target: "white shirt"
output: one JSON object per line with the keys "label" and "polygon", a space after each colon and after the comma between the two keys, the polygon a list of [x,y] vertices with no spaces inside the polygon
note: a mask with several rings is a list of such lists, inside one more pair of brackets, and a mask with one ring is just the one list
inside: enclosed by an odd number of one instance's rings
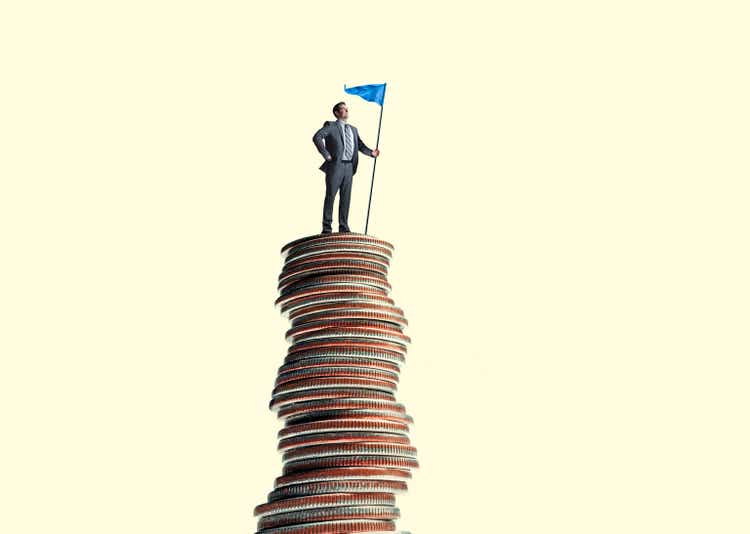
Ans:
{"label": "white shirt", "polygon": [[344,160],[351,160],[353,156],[353,152],[355,149],[354,145],[353,132],[351,127],[344,121],[340,119],[336,121],[339,125],[341,129],[344,136],[348,136],[350,143],[351,149],[348,153],[346,147],[346,141],[344,144],[344,152],[342,158]]}

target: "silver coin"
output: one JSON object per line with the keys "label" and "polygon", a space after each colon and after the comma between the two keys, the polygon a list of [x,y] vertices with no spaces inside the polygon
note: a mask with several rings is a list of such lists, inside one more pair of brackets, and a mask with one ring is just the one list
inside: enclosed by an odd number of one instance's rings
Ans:
{"label": "silver coin", "polygon": [[385,275],[378,273],[372,273],[360,274],[356,272],[352,274],[340,274],[336,273],[326,274],[317,273],[316,275],[303,277],[296,280],[290,280],[278,283],[277,288],[280,294],[290,294],[310,288],[334,285],[349,285],[356,286],[371,287],[381,291],[387,293],[391,290],[391,286]]}
{"label": "silver coin", "polygon": [[278,413],[279,418],[289,417],[294,415],[335,410],[368,410],[390,414],[395,414],[400,415],[405,413],[405,407],[400,403],[395,402],[370,400],[366,399],[337,398],[329,399],[300,402],[280,409]]}
{"label": "silver coin", "polygon": [[283,453],[282,460],[286,462],[297,460],[310,459],[332,456],[357,455],[373,455],[394,456],[412,458],[417,458],[417,451],[415,447],[406,445],[375,443],[364,442],[366,443],[337,443],[307,446],[287,451]]}
{"label": "silver coin", "polygon": [[407,469],[400,469],[373,467],[368,468],[346,467],[329,468],[303,472],[280,476],[275,479],[275,484],[274,488],[295,484],[339,480],[358,479],[397,481],[401,481],[412,478],[411,472]]}
{"label": "silver coin", "polygon": [[399,380],[399,373],[394,373],[390,371],[372,368],[357,366],[329,366],[325,367],[316,367],[299,369],[285,372],[278,375],[275,383],[275,387],[286,383],[304,379],[324,377],[349,377],[368,378],[397,383]]}
{"label": "silver coin", "polygon": [[284,359],[285,364],[292,362],[310,358],[327,357],[354,357],[375,360],[381,360],[400,364],[405,362],[405,356],[398,352],[372,348],[368,348],[342,344],[336,345],[331,344],[327,347],[310,348],[305,350],[297,346],[295,352],[290,352]]}
{"label": "silver coin", "polygon": [[289,438],[323,432],[339,432],[348,431],[382,433],[394,434],[403,436],[407,436],[409,432],[409,427],[406,423],[388,421],[359,419],[350,419],[346,420],[334,420],[318,422],[295,424],[288,424],[277,433],[279,439]]}
{"label": "silver coin", "polygon": [[370,253],[384,256],[388,258],[392,257],[394,250],[393,246],[386,242],[375,240],[362,239],[355,236],[333,240],[329,239],[314,239],[291,246],[282,248],[280,255],[285,264],[297,258],[310,254],[335,252],[366,251]]}
{"label": "silver coin", "polygon": [[289,309],[293,309],[298,306],[300,302],[308,303],[312,301],[318,303],[337,298],[349,302],[378,300],[389,304],[393,304],[393,300],[386,293],[379,289],[365,284],[334,284],[326,286],[316,287],[309,288],[292,293],[282,294],[274,301],[274,305],[281,308],[283,316]]}
{"label": "silver coin", "polygon": [[276,387],[272,391],[272,399],[280,395],[295,392],[315,390],[326,388],[360,388],[369,389],[391,393],[395,393],[397,388],[397,383],[391,381],[387,381],[367,378],[347,377],[321,377],[293,381],[285,383]]}
{"label": "silver coin", "polygon": [[344,506],[395,506],[395,494],[386,492],[348,492],[326,493],[282,499],[262,504],[255,507],[254,516],[265,516],[271,514],[320,508]]}
{"label": "silver coin", "polygon": [[258,522],[258,529],[273,528],[290,525],[297,525],[322,521],[349,520],[355,519],[370,520],[393,520],[400,517],[400,510],[394,506],[374,506],[342,506],[315,508],[276,513],[261,516]]}
{"label": "silver coin", "polygon": [[321,356],[298,360],[283,364],[278,369],[279,374],[303,369],[314,368],[320,368],[341,366],[350,367],[358,367],[388,371],[398,374],[400,371],[400,366],[396,363],[388,362],[377,359],[349,356],[332,355],[334,356]]}
{"label": "silver coin", "polygon": [[367,420],[376,419],[388,421],[402,422],[412,424],[414,419],[409,415],[384,410],[362,409],[356,409],[348,410],[342,409],[340,410],[326,410],[314,411],[285,416],[285,419],[290,423],[297,423],[336,419],[360,419]]}
{"label": "silver coin", "polygon": [[283,317],[288,317],[293,313],[302,313],[309,309],[323,305],[332,304],[355,304],[360,303],[365,304],[369,303],[387,306],[394,306],[393,299],[380,292],[346,291],[339,292],[320,292],[314,293],[304,296],[296,296],[290,299],[288,296],[280,297],[275,301],[275,306],[279,308],[280,312]]}
{"label": "silver coin", "polygon": [[322,389],[316,389],[304,390],[281,395],[275,395],[269,403],[269,409],[274,411],[291,404],[315,400],[320,400],[338,398],[363,399],[378,400],[395,402],[395,397],[393,393],[371,389],[359,388],[324,388]]}
{"label": "silver coin", "polygon": [[282,486],[275,489],[268,494],[268,503],[295,497],[310,496],[321,496],[326,494],[339,493],[349,494],[358,493],[385,492],[392,494],[402,494],[409,490],[405,480],[360,479],[352,478],[350,479],[342,479],[300,483]]}

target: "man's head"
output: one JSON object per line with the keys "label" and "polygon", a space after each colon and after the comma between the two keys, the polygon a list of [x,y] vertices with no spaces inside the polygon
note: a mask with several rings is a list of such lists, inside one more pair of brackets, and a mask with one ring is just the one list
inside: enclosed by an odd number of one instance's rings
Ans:
{"label": "man's head", "polygon": [[346,120],[348,119],[348,109],[345,102],[341,101],[334,105],[333,109],[333,113],[337,119]]}

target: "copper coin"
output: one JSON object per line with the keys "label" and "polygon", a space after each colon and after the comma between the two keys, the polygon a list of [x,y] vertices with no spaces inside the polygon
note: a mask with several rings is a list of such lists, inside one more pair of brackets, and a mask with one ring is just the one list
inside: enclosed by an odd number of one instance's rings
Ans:
{"label": "copper coin", "polygon": [[295,278],[323,273],[327,274],[345,271],[354,271],[364,273],[378,273],[386,276],[390,266],[388,261],[370,256],[365,255],[332,253],[322,257],[303,258],[285,263],[276,281],[280,282]]}
{"label": "copper coin", "polygon": [[293,323],[307,316],[322,313],[347,312],[372,312],[394,316],[400,319],[404,317],[404,313],[402,309],[394,305],[382,304],[375,302],[338,300],[316,304],[312,304],[301,309],[298,309],[289,313],[288,317]]}
{"label": "copper coin", "polygon": [[326,242],[322,241],[314,242],[309,242],[295,246],[283,251],[281,255],[285,263],[290,262],[303,257],[318,256],[334,253],[355,253],[366,254],[370,256],[381,257],[390,260],[393,254],[393,249],[380,243],[366,242],[359,240],[350,239],[348,240],[338,240],[338,242]]}
{"label": "copper coin", "polygon": [[312,471],[308,471],[282,475],[275,479],[275,488],[293,484],[324,481],[354,479],[363,479],[386,480],[397,481],[411,478],[411,472],[407,469],[403,469],[372,467],[343,467],[339,468],[325,468]]}
{"label": "copper coin", "polygon": [[322,411],[339,410],[368,410],[372,412],[401,415],[405,413],[405,409],[403,405],[395,402],[345,398],[339,399],[337,398],[302,402],[287,406],[279,410],[278,417],[283,418]]}
{"label": "copper coin", "polygon": [[349,420],[353,419],[368,420],[378,420],[389,421],[412,424],[414,419],[409,415],[405,414],[400,414],[383,410],[359,409],[353,409],[351,410],[324,410],[304,413],[300,413],[295,415],[286,417],[287,422],[294,423],[312,422],[337,419],[338,420]]}
{"label": "copper coin", "polygon": [[285,257],[290,249],[307,244],[346,242],[356,242],[376,244],[380,246],[385,247],[392,251],[394,250],[394,246],[390,243],[384,240],[376,238],[369,234],[365,234],[353,232],[348,233],[314,234],[304,237],[296,239],[285,244],[280,250],[282,257]]}
{"label": "copper coin", "polygon": [[302,525],[296,525],[258,530],[255,534],[338,534],[372,533],[383,532],[390,534],[395,531],[395,523],[391,520],[384,521],[364,520],[343,520],[339,521],[329,521],[314,523],[309,523]]}
{"label": "copper coin", "polygon": [[286,475],[303,472],[308,472],[316,470],[338,468],[366,468],[364,467],[377,468],[401,469],[405,470],[419,468],[417,460],[410,458],[392,456],[376,455],[364,455],[360,456],[332,456],[291,461],[284,463],[281,474]]}
{"label": "copper coin", "polygon": [[298,327],[303,325],[327,323],[344,321],[349,321],[355,323],[373,323],[377,322],[386,326],[397,327],[398,331],[402,331],[408,325],[408,321],[402,316],[391,313],[383,313],[364,310],[333,310],[304,315],[297,319],[293,319],[291,323],[293,327]]}
{"label": "copper coin", "polygon": [[316,367],[293,370],[279,374],[275,382],[275,386],[299,380],[323,377],[348,377],[365,378],[396,383],[399,381],[399,374],[389,371],[373,368],[369,368],[358,366],[327,366],[325,367]]}
{"label": "copper coin", "polygon": [[409,445],[410,441],[408,437],[388,433],[362,432],[344,432],[339,431],[333,432],[306,434],[290,438],[280,440],[277,447],[278,451],[286,451],[295,450],[300,447],[306,447],[314,445],[334,444],[343,443],[349,444],[360,443],[366,443],[370,444],[379,443],[384,443],[394,445]]}
{"label": "copper coin", "polygon": [[377,390],[391,393],[395,393],[398,385],[394,382],[367,378],[345,377],[321,377],[317,378],[303,379],[285,383],[276,387],[272,391],[272,397],[276,397],[279,395],[298,391],[315,390],[323,388],[353,388],[357,389],[361,388]]}
{"label": "copper coin", "polygon": [[406,482],[399,480],[365,479],[355,479],[342,479],[302,483],[283,486],[275,489],[268,494],[268,502],[272,503],[278,500],[301,496],[315,496],[339,492],[351,493],[368,492],[387,492],[391,494],[405,493],[408,489]]}

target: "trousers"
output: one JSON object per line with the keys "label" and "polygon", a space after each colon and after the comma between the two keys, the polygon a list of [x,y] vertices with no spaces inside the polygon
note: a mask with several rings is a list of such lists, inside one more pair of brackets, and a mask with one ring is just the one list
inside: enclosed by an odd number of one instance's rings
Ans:
{"label": "trousers", "polygon": [[328,232],[332,231],[333,214],[333,205],[336,194],[340,192],[339,197],[339,208],[338,212],[339,232],[349,232],[348,217],[350,203],[353,173],[353,168],[351,163],[336,162],[326,174],[325,179],[326,188],[323,209],[323,218],[322,220],[323,232]]}

